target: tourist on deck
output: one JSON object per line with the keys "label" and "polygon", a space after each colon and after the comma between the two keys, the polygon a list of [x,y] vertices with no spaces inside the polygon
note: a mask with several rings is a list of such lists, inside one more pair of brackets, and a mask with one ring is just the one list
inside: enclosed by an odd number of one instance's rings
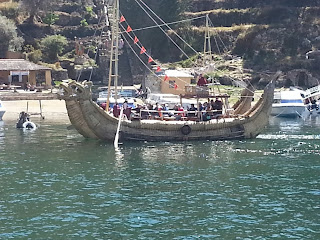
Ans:
{"label": "tourist on deck", "polygon": [[184,117],[185,116],[183,107],[179,104],[177,105],[175,105],[174,110],[175,111],[174,114],[176,120],[181,120],[183,116]]}
{"label": "tourist on deck", "polygon": [[205,77],[202,76],[202,74],[200,74],[199,77],[197,84],[199,86],[206,86],[207,85],[207,81]]}
{"label": "tourist on deck", "polygon": [[149,119],[151,116],[146,105],[143,105],[141,108],[140,113],[141,111],[140,116],[141,114],[141,119]]}
{"label": "tourist on deck", "polygon": [[120,114],[120,108],[118,104],[119,103],[115,103],[113,106],[113,113],[114,117],[118,118]]}
{"label": "tourist on deck", "polygon": [[213,110],[215,110],[215,114],[222,114],[223,105],[222,101],[218,98],[216,98],[216,100],[213,105]]}
{"label": "tourist on deck", "polygon": [[213,113],[212,109],[211,104],[208,103],[206,106],[205,111],[203,114],[203,121],[208,121],[212,119],[213,117]]}
{"label": "tourist on deck", "polygon": [[196,115],[196,113],[197,109],[194,104],[191,104],[190,108],[188,108],[188,117],[195,117]]}
{"label": "tourist on deck", "polygon": [[133,109],[137,115],[140,115],[141,110],[142,106],[139,104],[137,104],[137,107]]}
{"label": "tourist on deck", "polygon": [[203,107],[202,103],[200,101],[198,104],[198,109],[197,107],[198,113],[198,117],[201,121],[202,119],[202,112],[204,108]]}

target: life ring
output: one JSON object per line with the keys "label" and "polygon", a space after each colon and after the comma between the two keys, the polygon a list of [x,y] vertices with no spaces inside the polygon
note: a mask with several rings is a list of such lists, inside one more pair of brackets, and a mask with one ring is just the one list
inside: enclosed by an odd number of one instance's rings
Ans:
{"label": "life ring", "polygon": [[184,125],[183,128],[182,126],[180,130],[183,135],[187,135],[191,133],[191,127],[188,125]]}
{"label": "life ring", "polygon": [[24,129],[30,129],[28,130],[35,129],[36,129],[36,124],[30,121],[25,121],[27,122],[24,122],[22,126],[23,126]]}

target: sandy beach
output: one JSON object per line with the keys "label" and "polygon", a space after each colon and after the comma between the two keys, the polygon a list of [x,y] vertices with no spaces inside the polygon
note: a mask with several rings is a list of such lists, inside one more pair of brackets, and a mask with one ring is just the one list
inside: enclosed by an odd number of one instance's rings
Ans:
{"label": "sandy beach", "polygon": [[[31,91],[27,91],[19,90],[17,92],[7,91],[0,91],[0,99],[6,111],[3,117],[3,121],[15,121],[18,119],[20,112],[24,111],[30,113],[30,120],[37,123],[41,122],[45,122],[47,123],[51,122],[62,123],[70,124],[70,123],[65,104],[65,101],[57,99],[57,88],[52,90],[45,90],[40,93]],[[42,113],[43,119],[40,114],[40,113]]]}
{"label": "sandy beach", "polygon": [[[17,100],[15,101],[2,101],[3,106],[4,106],[6,111],[3,117],[3,121],[8,121],[17,120],[19,116],[19,112],[26,111],[31,115],[30,117],[31,121],[37,122],[44,121],[49,122],[53,122],[70,123],[67,112],[64,100]],[[44,116],[43,120],[40,115],[41,110],[42,108],[42,116]],[[39,108],[41,103],[41,109]]]}

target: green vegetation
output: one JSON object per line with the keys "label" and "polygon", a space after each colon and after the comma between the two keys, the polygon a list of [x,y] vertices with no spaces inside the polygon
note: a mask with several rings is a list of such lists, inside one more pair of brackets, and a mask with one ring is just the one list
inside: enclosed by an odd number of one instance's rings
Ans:
{"label": "green vegetation", "polygon": [[58,35],[53,35],[46,37],[41,40],[41,44],[42,52],[44,56],[46,61],[52,62],[58,60],[58,55],[62,53],[64,48],[67,44],[67,40],[64,36]]}
{"label": "green vegetation", "polygon": [[24,48],[24,52],[28,60],[32,62],[37,63],[40,61],[42,57],[42,53],[40,49],[36,49],[31,45],[26,45]]}
{"label": "green vegetation", "polygon": [[44,23],[49,25],[50,26],[54,24],[55,24],[55,23],[59,18],[59,16],[51,12],[52,13],[47,13],[46,17],[43,19],[43,21]]}
{"label": "green vegetation", "polygon": [[82,19],[80,22],[80,26],[85,27],[89,25],[86,19]]}
{"label": "green vegetation", "polygon": [[32,23],[36,22],[36,17],[39,13],[41,10],[45,11],[49,10],[54,3],[58,2],[58,0],[22,0],[22,5],[23,7],[29,15],[29,19],[28,21]]}
{"label": "green vegetation", "polygon": [[18,36],[17,32],[17,28],[14,22],[6,17],[0,15],[0,58],[4,58],[5,56],[6,51],[11,51],[20,50],[24,41],[23,38]]}

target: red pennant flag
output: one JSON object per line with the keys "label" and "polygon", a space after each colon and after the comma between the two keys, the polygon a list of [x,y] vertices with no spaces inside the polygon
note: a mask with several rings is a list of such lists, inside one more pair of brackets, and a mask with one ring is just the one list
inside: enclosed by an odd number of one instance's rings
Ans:
{"label": "red pennant flag", "polygon": [[142,45],[141,49],[140,54],[142,54],[146,52],[146,50]]}
{"label": "red pennant flag", "polygon": [[177,90],[178,86],[175,82],[174,87],[174,89]]}
{"label": "red pennant flag", "polygon": [[166,75],[165,74],[164,81],[166,81],[170,78]]}
{"label": "red pennant flag", "polygon": [[123,15],[120,17],[120,23],[121,23],[127,20],[125,18]]}
{"label": "red pennant flag", "polygon": [[150,63],[154,61],[152,58],[152,57],[149,56],[148,63]]}
{"label": "red pennant flag", "polygon": [[128,33],[132,31],[132,29],[128,24],[127,30],[126,30]]}
{"label": "red pennant flag", "polygon": [[158,66],[156,72],[160,72],[161,70],[160,66]]}
{"label": "red pennant flag", "polygon": [[135,36],[134,40],[134,44],[135,44],[140,41],[139,40],[139,39]]}

